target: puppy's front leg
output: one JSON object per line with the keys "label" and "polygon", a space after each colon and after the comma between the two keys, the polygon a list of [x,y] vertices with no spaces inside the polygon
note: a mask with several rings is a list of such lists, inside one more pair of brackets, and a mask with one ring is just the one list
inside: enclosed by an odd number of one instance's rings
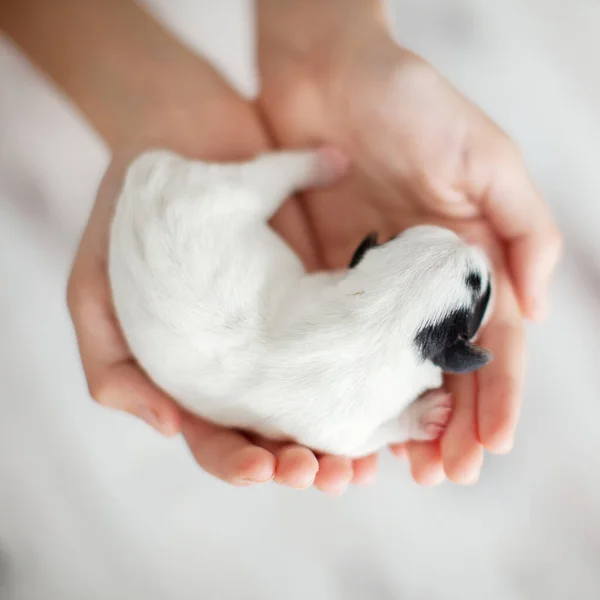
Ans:
{"label": "puppy's front leg", "polygon": [[398,417],[384,423],[373,433],[366,444],[356,452],[354,456],[364,456],[379,450],[387,445],[403,443],[411,440],[420,441],[431,441],[441,437],[450,419],[452,411],[452,396],[443,390],[433,390],[425,393],[406,408]]}
{"label": "puppy's front leg", "polygon": [[442,435],[450,419],[453,405],[452,395],[440,389],[436,389],[427,392],[414,401],[403,411],[398,420],[400,427],[406,435],[404,440],[429,441],[437,439]]}

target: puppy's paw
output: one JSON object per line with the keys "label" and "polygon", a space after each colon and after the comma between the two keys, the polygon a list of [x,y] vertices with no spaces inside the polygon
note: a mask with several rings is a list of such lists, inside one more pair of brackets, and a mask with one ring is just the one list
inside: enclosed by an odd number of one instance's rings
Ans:
{"label": "puppy's paw", "polygon": [[409,435],[411,440],[425,441],[429,441],[437,439],[442,435],[451,417],[453,405],[452,395],[442,390],[433,390],[426,393],[411,404],[406,410],[406,415],[409,425]]}

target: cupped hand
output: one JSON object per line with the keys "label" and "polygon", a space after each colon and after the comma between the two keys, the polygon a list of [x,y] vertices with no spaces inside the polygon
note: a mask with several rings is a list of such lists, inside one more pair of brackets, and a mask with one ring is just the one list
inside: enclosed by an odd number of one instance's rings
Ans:
{"label": "cupped hand", "polygon": [[[342,492],[351,476],[357,483],[372,478],[375,466],[373,458],[353,462],[330,456],[317,457],[309,450],[297,445],[274,444],[264,440],[252,440],[239,432],[225,429],[184,413],[171,398],[155,387],[133,358],[119,328],[112,305],[107,269],[107,258],[109,226],[126,167],[136,154],[148,147],[166,147],[183,154],[201,159],[222,161],[247,159],[268,147],[268,140],[254,108],[234,93],[217,73],[201,62],[191,70],[172,74],[173,80],[164,84],[170,92],[164,101],[150,101],[141,115],[132,115],[131,121],[140,124],[131,134],[127,142],[114,149],[112,161],[103,179],[74,263],[68,287],[68,303],[75,327],[83,365],[91,394],[100,404],[127,412],[139,417],[164,435],[173,435],[182,432],[197,462],[208,472],[229,483],[243,485],[272,480],[291,487],[304,488],[314,483],[318,488],[331,493]],[[296,240],[303,237],[303,215],[290,202],[277,218]]]}
{"label": "cupped hand", "polygon": [[[273,0],[259,2],[259,28],[261,39],[259,62],[262,79],[261,110],[277,143],[282,146],[304,146],[327,142],[338,146],[349,155],[354,168],[352,174],[332,189],[303,194],[299,202],[313,241],[289,235],[302,255],[310,257],[312,268],[346,267],[358,243],[371,231],[377,231],[383,240],[410,226],[421,223],[435,223],[452,228],[472,242],[484,246],[493,262],[495,285],[495,310],[479,341],[494,354],[494,361],[474,375],[447,378],[445,385],[454,394],[455,410],[443,438],[437,443],[414,443],[392,449],[398,454],[409,453],[414,479],[423,484],[437,483],[446,476],[458,483],[472,483],[479,477],[484,449],[502,454],[511,448],[519,413],[524,375],[524,316],[533,319],[543,318],[548,312],[547,288],[560,251],[561,239],[553,219],[530,178],[516,145],[480,110],[460,94],[431,65],[395,44],[382,19],[349,14],[359,3],[350,1],[346,13],[336,12],[330,23],[324,5],[336,5],[336,0],[319,3],[308,1],[294,20]],[[302,27],[310,23],[310,5],[321,17],[302,33]],[[319,34],[320,21],[330,25],[335,34]],[[272,20],[279,23],[278,29],[270,29]],[[291,23],[289,32],[281,23]]]}

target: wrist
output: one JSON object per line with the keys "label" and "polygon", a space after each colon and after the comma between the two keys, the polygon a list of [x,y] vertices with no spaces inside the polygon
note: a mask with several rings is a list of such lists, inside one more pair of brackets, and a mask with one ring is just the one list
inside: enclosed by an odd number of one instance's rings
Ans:
{"label": "wrist", "polygon": [[143,115],[137,120],[135,128],[113,148],[113,152],[132,156],[149,147],[165,147],[184,155],[201,159],[223,161],[248,159],[269,146],[269,141],[255,106],[238,95],[211,65],[195,56],[187,65],[182,61],[175,64],[152,85],[161,92],[152,93]]}
{"label": "wrist", "polygon": [[373,41],[391,39],[383,0],[257,0],[258,38],[259,60],[263,82],[269,85],[274,81],[278,83],[313,80],[327,81],[330,77],[335,77],[342,55],[346,58],[359,53],[364,46],[372,45]]}
{"label": "wrist", "polygon": [[348,94],[350,90],[360,90],[369,78],[410,56],[409,52],[398,46],[393,37],[382,2],[378,0],[257,0],[259,52],[259,65],[261,80],[260,107],[278,143],[306,143],[308,139],[321,142],[336,136],[338,117],[349,105]]}

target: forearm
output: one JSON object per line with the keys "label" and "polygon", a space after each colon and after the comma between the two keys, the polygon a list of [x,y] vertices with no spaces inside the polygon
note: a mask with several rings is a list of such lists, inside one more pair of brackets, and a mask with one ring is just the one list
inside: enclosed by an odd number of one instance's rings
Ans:
{"label": "forearm", "polygon": [[175,96],[185,96],[186,78],[191,69],[197,79],[205,71],[208,80],[215,80],[215,73],[166,31],[146,12],[131,0],[4,0],[0,5],[0,27],[30,59],[60,87],[97,130],[111,148],[117,147],[132,135],[152,122],[152,116],[163,106],[171,105]]}

